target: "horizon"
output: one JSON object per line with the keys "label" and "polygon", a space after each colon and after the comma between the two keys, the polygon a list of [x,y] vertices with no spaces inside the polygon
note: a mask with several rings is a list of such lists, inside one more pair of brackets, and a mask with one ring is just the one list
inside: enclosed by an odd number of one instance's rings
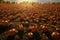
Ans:
{"label": "horizon", "polygon": [[15,2],[19,2],[17,3],[22,2],[38,2],[43,3],[54,2],[60,2],[60,0],[3,0],[6,1]]}

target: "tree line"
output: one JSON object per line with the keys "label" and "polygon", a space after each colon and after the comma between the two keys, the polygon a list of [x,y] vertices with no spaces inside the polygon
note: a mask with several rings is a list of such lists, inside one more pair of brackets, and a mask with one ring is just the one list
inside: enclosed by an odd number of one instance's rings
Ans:
{"label": "tree line", "polygon": [[[0,4],[3,3],[12,4],[16,4],[18,2],[12,2],[8,1],[0,0]],[[49,2],[47,3],[43,3],[46,4],[60,4],[60,2],[51,2],[53,3]]]}
{"label": "tree line", "polygon": [[17,2],[12,2],[8,1],[0,0],[0,4],[3,3],[4,3],[11,4],[9,3],[15,4]]}

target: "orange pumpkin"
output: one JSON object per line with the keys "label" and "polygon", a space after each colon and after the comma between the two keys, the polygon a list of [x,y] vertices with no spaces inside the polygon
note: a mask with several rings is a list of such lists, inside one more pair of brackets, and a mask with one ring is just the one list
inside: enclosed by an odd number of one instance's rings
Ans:
{"label": "orange pumpkin", "polygon": [[27,33],[27,36],[30,38],[34,37],[33,36],[33,34],[34,33],[31,32]]}
{"label": "orange pumpkin", "polygon": [[14,28],[12,29],[11,29],[7,32],[9,36],[11,36],[15,35],[18,31]]}
{"label": "orange pumpkin", "polygon": [[28,28],[33,32],[37,32],[38,28],[34,26],[32,26]]}
{"label": "orange pumpkin", "polygon": [[58,32],[52,32],[51,36],[55,39],[58,39],[60,35]]}

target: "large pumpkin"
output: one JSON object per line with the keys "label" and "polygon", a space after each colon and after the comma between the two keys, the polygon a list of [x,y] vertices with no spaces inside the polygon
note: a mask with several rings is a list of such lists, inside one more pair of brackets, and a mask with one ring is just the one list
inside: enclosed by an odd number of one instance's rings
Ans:
{"label": "large pumpkin", "polygon": [[11,36],[15,35],[18,31],[14,28],[12,29],[11,29],[7,32],[9,36]]}
{"label": "large pumpkin", "polygon": [[57,32],[52,32],[51,36],[55,39],[53,40],[57,40],[60,39],[59,36],[60,38],[60,34]]}
{"label": "large pumpkin", "polygon": [[38,28],[35,26],[30,26],[29,29],[30,30],[33,32],[37,32]]}
{"label": "large pumpkin", "polygon": [[33,33],[32,32],[28,32],[30,33],[27,33],[27,37],[32,38],[33,37]]}

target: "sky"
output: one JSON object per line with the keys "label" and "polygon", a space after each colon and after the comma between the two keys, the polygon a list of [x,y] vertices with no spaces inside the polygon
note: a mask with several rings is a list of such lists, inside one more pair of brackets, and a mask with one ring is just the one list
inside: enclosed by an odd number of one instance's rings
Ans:
{"label": "sky", "polygon": [[[60,2],[60,0],[9,0],[7,1],[16,2],[21,2],[25,1],[32,2],[40,2],[44,3],[49,2]],[[6,1],[8,0],[4,0]]]}

